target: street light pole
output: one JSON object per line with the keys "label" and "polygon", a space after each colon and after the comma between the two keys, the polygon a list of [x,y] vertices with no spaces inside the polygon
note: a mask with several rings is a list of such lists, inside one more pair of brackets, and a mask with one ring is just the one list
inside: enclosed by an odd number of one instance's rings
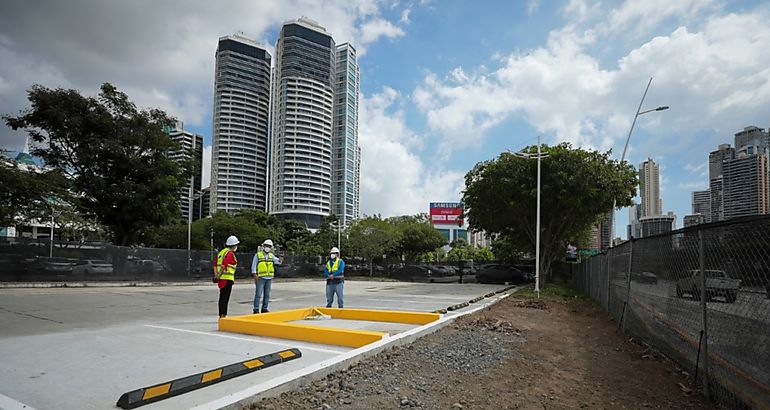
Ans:
{"label": "street light pole", "polygon": [[49,247],[50,249],[49,253],[49,257],[53,258],[53,251],[54,231],[54,209],[52,208],[51,218],[50,239]]}
{"label": "street light pole", "polygon": [[[540,257],[539,259],[540,251],[540,216],[541,176],[541,158],[548,158],[548,154],[543,154],[541,150],[540,136],[538,134],[537,141],[537,147],[538,151],[536,155],[537,161],[537,197],[536,204],[537,208],[536,213],[536,242],[535,246],[536,250],[535,273],[535,291],[539,299],[540,295]],[[522,158],[530,159],[535,158],[534,154],[519,152],[513,154]]]}
{"label": "street light pole", "polygon": [[538,146],[537,163],[537,208],[536,215],[537,213],[536,230],[536,260],[535,291],[539,299],[540,295],[540,289],[539,285],[540,279],[540,257],[539,259],[540,251],[540,214],[541,208],[540,204],[541,192],[541,161],[542,157],[541,150],[540,136],[538,134],[537,142]]}
{"label": "street light pole", "polygon": [[[625,143],[620,162],[622,164],[625,159],[630,140],[635,124],[639,116],[654,111],[662,111],[670,108],[667,106],[659,106],[659,107],[643,111],[641,109],[647,93],[650,87],[653,78],[651,76],[650,78],[644,92],[633,120]],[[611,212],[611,216],[612,238],[610,240],[610,246],[613,247],[613,241],[615,230],[615,221],[616,199],[613,199],[613,206]]]}

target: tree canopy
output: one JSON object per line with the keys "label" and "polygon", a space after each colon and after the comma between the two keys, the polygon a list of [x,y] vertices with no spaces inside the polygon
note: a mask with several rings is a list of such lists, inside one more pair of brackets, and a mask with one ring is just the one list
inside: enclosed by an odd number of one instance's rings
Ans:
{"label": "tree canopy", "polygon": [[36,84],[27,92],[31,107],[16,116],[4,116],[5,123],[14,130],[23,129],[30,135],[33,145],[31,154],[44,160],[45,165],[66,175],[75,208],[86,217],[92,217],[109,230],[116,245],[130,245],[140,241],[143,233],[147,228],[168,223],[179,216],[178,191],[189,176],[190,164],[178,164],[167,155],[180,147],[164,132],[164,127],[172,123],[173,119],[159,109],[140,110],[121,92],[109,83],[104,83],[97,98],[82,96],[77,90],[51,89]]}
{"label": "tree canopy", "polygon": [[18,222],[34,219],[48,219],[53,211],[61,204],[65,204],[70,198],[67,188],[67,181],[63,173],[56,169],[47,170],[39,169],[23,169],[14,161],[5,158],[4,152],[0,152],[0,226],[15,226]]}
{"label": "tree canopy", "polygon": [[[636,192],[637,175],[632,165],[610,159],[610,152],[604,153],[573,148],[567,142],[552,147],[544,146],[540,149],[550,157],[541,160],[541,262],[546,274],[552,261],[563,255],[568,243],[578,241],[598,218],[612,209],[614,199],[618,206],[629,206]],[[463,199],[472,229],[483,230],[490,234],[499,234],[503,240],[496,241],[498,246],[506,244],[522,251],[534,253],[535,244],[537,177],[536,171],[537,161],[518,157],[510,153],[502,153],[498,158],[477,164],[465,177],[465,188]],[[525,148],[526,152],[537,153],[537,146]]]}

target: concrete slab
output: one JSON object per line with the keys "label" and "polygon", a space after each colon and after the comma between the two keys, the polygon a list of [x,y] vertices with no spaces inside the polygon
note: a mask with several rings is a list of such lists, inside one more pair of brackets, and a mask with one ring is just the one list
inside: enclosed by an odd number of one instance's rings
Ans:
{"label": "concrete slab", "polygon": [[[333,362],[335,358],[355,354],[354,349],[286,340],[217,332],[217,288],[212,286],[112,288],[0,289],[0,403],[4,409],[24,405],[39,409],[96,409],[113,408],[119,396],[128,391],[292,347],[302,350],[302,358],[146,406],[147,409],[172,409],[205,406],[257,386]],[[504,287],[478,284],[427,284],[347,281],[345,285],[345,307],[400,310],[431,311],[465,301]],[[276,279],[272,291],[271,311],[325,304],[324,281],[282,282]],[[404,325],[345,321],[313,321],[313,325],[329,325],[383,331],[396,335],[414,330],[414,326]],[[234,288],[230,304],[230,314],[251,314],[254,289],[253,284],[240,282]],[[473,308],[476,304],[448,316]]]}

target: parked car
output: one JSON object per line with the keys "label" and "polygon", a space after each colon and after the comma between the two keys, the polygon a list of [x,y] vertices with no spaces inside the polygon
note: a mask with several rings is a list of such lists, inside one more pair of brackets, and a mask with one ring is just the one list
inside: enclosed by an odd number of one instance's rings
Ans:
{"label": "parked car", "polygon": [[631,280],[639,283],[652,284],[657,284],[658,280],[657,276],[651,272],[644,271],[640,273],[638,272],[631,272]]}
{"label": "parked car", "polygon": [[395,279],[404,280],[415,282],[435,282],[437,278],[445,276],[433,270],[430,266],[424,265],[404,265],[404,267],[393,272],[390,276]]}
{"label": "parked car", "polygon": [[74,266],[78,259],[55,257],[36,257],[28,266],[28,271],[32,274],[47,274],[64,275],[71,274]]}
{"label": "parked car", "polygon": [[492,283],[496,284],[509,283],[518,284],[527,281],[527,275],[522,271],[510,265],[504,264],[486,264],[478,267],[476,274],[476,280],[480,283]]}
{"label": "parked car", "polygon": [[112,274],[113,270],[112,264],[103,260],[90,259],[86,260],[80,260],[76,263],[72,269],[73,275],[80,276],[86,275],[103,274]]}
{"label": "parked car", "polygon": [[159,273],[165,270],[165,267],[159,262],[153,260],[145,259],[129,259],[127,262],[127,272],[131,274],[152,274]]}
{"label": "parked car", "polygon": [[[715,297],[724,297],[728,303],[733,303],[737,298],[737,294],[740,289],[741,281],[730,277],[722,270],[705,270],[705,292],[707,301]],[[678,280],[676,284],[676,293],[677,297],[683,297],[684,293],[689,293],[693,299],[700,300],[702,279],[700,275],[700,270],[690,270],[687,277]]]}

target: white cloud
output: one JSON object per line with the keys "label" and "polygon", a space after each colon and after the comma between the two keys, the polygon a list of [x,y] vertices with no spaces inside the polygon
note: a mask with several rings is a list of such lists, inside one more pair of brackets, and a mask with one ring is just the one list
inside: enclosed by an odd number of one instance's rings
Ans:
{"label": "white cloud", "polygon": [[418,146],[419,137],[404,122],[403,113],[398,107],[402,97],[393,89],[385,87],[381,93],[362,99],[360,115],[360,143],[362,150],[362,172],[361,185],[362,213],[369,215],[379,213],[388,216],[426,212],[430,201],[453,201],[459,199],[461,191],[464,187],[464,175],[460,172],[444,170],[440,168],[432,169],[424,164],[421,159],[413,150]]}
{"label": "white cloud", "polygon": [[[211,116],[213,97],[214,54],[218,38],[240,30],[253,37],[273,43],[275,30],[284,22],[306,16],[318,22],[330,32],[337,43],[350,42],[363,54],[367,45],[383,37],[404,36],[403,31],[380,16],[381,1],[375,0],[348,1],[334,0],[321,2],[310,0],[293,0],[235,1],[223,7],[213,2],[194,2],[181,7],[174,2],[155,3],[144,0],[132,2],[91,2],[84,0],[73,0],[65,3],[49,0],[33,4],[22,0],[4,1],[0,22],[0,113],[14,113],[28,106],[25,90],[35,83],[54,88],[60,86],[79,89],[85,94],[96,94],[101,83],[110,82],[126,93],[139,107],[161,107],[191,126],[204,125]],[[21,147],[25,138],[1,125],[0,143],[13,150]]]}
{"label": "white cloud", "polygon": [[[571,25],[551,33],[547,46],[510,54],[499,69],[487,74],[469,74],[467,69],[455,69],[442,79],[434,73],[426,75],[411,97],[424,114],[432,130],[445,136],[444,150],[456,150],[475,143],[491,127],[512,116],[523,117],[542,133],[553,133],[559,141],[570,141],[580,146],[603,149],[615,147],[621,149],[639,99],[649,77],[655,77],[644,106],[670,105],[670,111],[645,115],[637,121],[635,133],[644,128],[653,135],[639,155],[655,155],[662,145],[669,151],[687,148],[697,129],[712,129],[725,136],[761,118],[770,118],[770,55],[765,50],[770,41],[770,26],[764,23],[770,18],[767,8],[750,13],[719,15],[708,17],[697,33],[683,26],[665,35],[655,37],[620,57],[616,68],[607,68],[588,50],[612,46],[592,28],[582,30]],[[662,134],[679,134],[675,140],[662,140]],[[630,19],[642,12],[637,10],[635,14],[627,11],[623,18]]]}
{"label": "white cloud", "polygon": [[527,14],[530,16],[539,8],[541,0],[528,0],[527,5]]}
{"label": "white cloud", "polygon": [[709,164],[706,162],[702,162],[696,165],[687,163],[683,168],[690,173],[695,174],[701,176],[708,176],[708,168]]}
{"label": "white cloud", "polygon": [[411,11],[412,11],[410,7],[407,7],[407,8],[403,10],[401,15],[400,22],[405,24],[410,22],[410,17]]}
{"label": "white cloud", "polygon": [[361,41],[364,43],[371,43],[377,41],[380,37],[393,38],[404,36],[405,32],[401,28],[396,26],[389,21],[381,18],[377,18],[366,22],[362,24],[360,29],[361,33]]}
{"label": "white cloud", "polygon": [[643,1],[631,0],[626,0],[621,6],[613,10],[609,16],[609,22],[603,26],[608,33],[615,33],[626,30],[630,27],[638,34],[646,32],[664,20],[671,17],[678,17],[688,20],[703,11],[712,8],[713,0],[680,0],[676,1],[662,0],[647,0]]}
{"label": "white cloud", "polygon": [[201,187],[204,188],[210,186],[211,172],[212,149],[211,145],[204,147],[203,151],[202,170]]}
{"label": "white cloud", "polygon": [[676,185],[678,189],[683,190],[689,191],[704,190],[708,189],[708,183],[705,181],[699,180],[697,181],[687,181],[681,182]]}

